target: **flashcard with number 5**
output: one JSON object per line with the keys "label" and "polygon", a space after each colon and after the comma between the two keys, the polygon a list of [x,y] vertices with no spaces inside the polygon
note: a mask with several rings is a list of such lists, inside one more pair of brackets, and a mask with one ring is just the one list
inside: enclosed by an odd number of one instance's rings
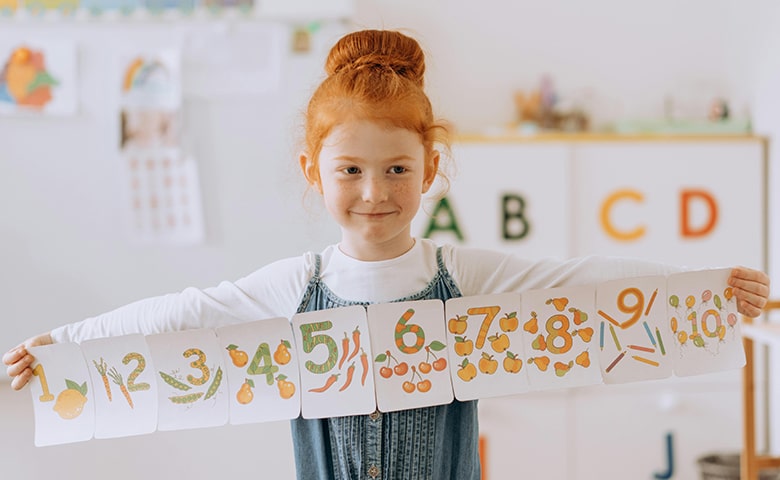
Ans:
{"label": "flashcard with number 5", "polygon": [[44,346],[30,347],[28,350],[36,359],[32,369],[34,377],[30,388],[33,399],[35,423],[35,446],[44,446],[89,440],[93,436],[95,424],[94,394],[82,352],[78,344],[72,343],[64,343]]}
{"label": "flashcard with number 5", "polygon": [[226,367],[230,406],[230,424],[241,424],[272,421],[296,418],[300,412],[300,387],[298,357],[293,344],[293,333],[289,321],[285,318],[274,318],[224,327],[217,329],[217,334],[222,350]]}
{"label": "flashcard with number 5", "polygon": [[403,302],[369,305],[368,315],[372,346],[375,355],[372,362],[376,384],[377,406],[380,411],[385,412],[451,403],[453,395],[446,349],[446,335],[443,322],[444,306],[440,300],[425,300],[410,302]]}
{"label": "flashcard with number 5", "polygon": [[345,307],[297,314],[293,317],[292,322],[300,368],[302,404],[302,417],[307,418],[321,418],[372,413],[376,408],[374,381],[369,362],[372,354],[365,307],[360,306]]}

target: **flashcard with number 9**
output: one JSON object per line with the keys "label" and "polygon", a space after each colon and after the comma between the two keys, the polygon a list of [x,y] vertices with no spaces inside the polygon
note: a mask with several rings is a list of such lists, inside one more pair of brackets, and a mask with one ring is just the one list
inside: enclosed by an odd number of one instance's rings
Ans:
{"label": "flashcard with number 9", "polygon": [[91,439],[94,432],[95,422],[94,395],[84,357],[78,343],[63,343],[44,346],[30,347],[28,350],[36,359],[32,366],[33,378],[30,389],[33,399],[35,423],[35,446],[44,446],[83,441]]}
{"label": "flashcard with number 9", "polygon": [[302,417],[307,418],[321,418],[372,413],[376,408],[374,381],[369,361],[372,357],[366,312],[363,306],[352,306],[295,314],[292,321],[300,367],[302,404]]}
{"label": "flashcard with number 9", "polygon": [[439,299],[418,301],[368,305],[368,315],[372,346],[375,353],[372,363],[376,385],[377,404],[379,411],[386,412],[451,403],[453,395],[446,349],[446,335],[443,322],[444,305]]}
{"label": "flashcard with number 9", "polygon": [[224,327],[217,329],[217,333],[226,366],[230,406],[230,424],[242,424],[272,421],[296,418],[300,412],[300,387],[298,357],[297,352],[293,344],[293,334],[289,320],[280,317]]}

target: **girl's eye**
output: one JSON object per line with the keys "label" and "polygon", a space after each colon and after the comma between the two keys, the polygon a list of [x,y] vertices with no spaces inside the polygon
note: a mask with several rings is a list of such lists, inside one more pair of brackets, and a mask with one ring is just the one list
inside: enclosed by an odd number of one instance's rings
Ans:
{"label": "girl's eye", "polygon": [[360,173],[360,169],[358,167],[352,166],[353,167],[348,167],[344,169],[345,173],[352,175]]}
{"label": "girl's eye", "polygon": [[395,174],[401,174],[405,172],[406,172],[406,168],[402,166],[394,166],[392,167],[391,168],[391,172]]}

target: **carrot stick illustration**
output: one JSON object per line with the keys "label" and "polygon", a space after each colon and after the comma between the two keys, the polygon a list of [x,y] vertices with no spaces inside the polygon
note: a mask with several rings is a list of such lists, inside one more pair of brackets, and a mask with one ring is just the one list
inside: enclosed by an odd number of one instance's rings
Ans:
{"label": "carrot stick illustration", "polygon": [[350,355],[347,360],[352,360],[357,354],[360,349],[360,332],[358,327],[356,327],[356,328],[352,333],[353,338],[353,342],[355,345],[355,347],[353,351]]}
{"label": "carrot stick illustration", "polygon": [[360,356],[361,363],[363,370],[362,369],[361,385],[365,386],[366,377],[367,379],[368,369],[368,357],[366,353],[361,349],[361,358]]}
{"label": "carrot stick illustration", "polygon": [[111,389],[108,378],[106,374],[107,365],[102,357],[100,359],[100,363],[98,363],[93,359],[93,363],[101,376],[107,395],[109,401],[112,401],[112,394]]}
{"label": "carrot stick illustration", "polygon": [[337,379],[340,374],[332,374],[327,380],[323,386],[321,387],[309,389],[309,392],[320,393],[325,391],[329,388],[335,383]]}
{"label": "carrot stick illustration", "polygon": [[110,371],[107,372],[114,382],[119,385],[121,391],[129,404],[130,408],[134,408],[133,402],[129,392],[125,386],[121,375],[117,372],[116,368],[112,367]]}
{"label": "carrot stick illustration", "polygon": [[340,370],[345,362],[347,358],[347,355],[349,351],[349,339],[346,332],[344,332],[344,338],[342,341],[342,355],[338,365],[338,369]]}
{"label": "carrot stick illustration", "polygon": [[343,391],[348,388],[351,383],[354,374],[355,368],[355,364],[354,362],[347,368],[346,380],[342,387],[338,391]]}

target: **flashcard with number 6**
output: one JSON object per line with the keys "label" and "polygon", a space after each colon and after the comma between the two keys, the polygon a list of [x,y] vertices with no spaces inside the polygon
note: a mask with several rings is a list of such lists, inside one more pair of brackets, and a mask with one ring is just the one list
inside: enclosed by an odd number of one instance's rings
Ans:
{"label": "flashcard with number 6", "polygon": [[94,393],[96,413],[95,438],[112,438],[151,433],[157,429],[157,408],[158,404],[157,387],[154,375],[154,366],[151,361],[151,354],[144,336],[138,334],[125,336],[102,338],[83,342],[81,346],[95,389]]}
{"label": "flashcard with number 6", "polygon": [[228,326],[217,329],[217,334],[225,361],[230,395],[230,424],[241,424],[272,421],[296,418],[300,412],[300,388],[298,356],[293,344],[293,333],[289,321],[285,318],[273,318],[253,322]]}
{"label": "flashcard with number 6", "polygon": [[35,446],[45,446],[89,440],[93,437],[95,423],[94,394],[82,352],[78,344],[72,343],[64,343],[44,346],[30,347],[28,350],[36,359],[32,369],[34,377],[30,389],[33,399],[35,423]]}
{"label": "flashcard with number 6", "polygon": [[369,305],[368,310],[369,327],[371,331],[372,348],[375,353],[372,364],[375,373],[377,404],[379,411],[386,412],[451,403],[453,395],[446,349],[446,335],[443,322],[444,306],[440,300],[424,300],[420,301]]}
{"label": "flashcard with number 6", "polygon": [[369,362],[372,354],[365,308],[360,305],[296,314],[292,321],[300,367],[302,403],[302,417],[307,418],[321,418],[372,413],[376,408],[374,380]]}

